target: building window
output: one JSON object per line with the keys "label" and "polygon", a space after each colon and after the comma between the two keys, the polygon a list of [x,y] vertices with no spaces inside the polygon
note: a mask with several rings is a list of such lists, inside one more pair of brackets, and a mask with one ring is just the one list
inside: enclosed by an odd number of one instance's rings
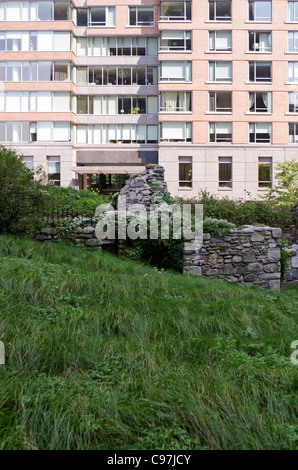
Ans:
{"label": "building window", "polygon": [[271,188],[272,186],[272,157],[259,157],[258,160],[258,185],[260,189],[265,188]]}
{"label": "building window", "polygon": [[272,20],[272,8],[271,1],[252,0],[254,1],[249,1],[249,21],[262,22],[271,22]]}
{"label": "building window", "polygon": [[289,21],[294,22],[298,22],[298,1],[289,1],[288,4],[288,15]]}
{"label": "building window", "polygon": [[249,62],[249,81],[252,82],[271,82],[272,80],[272,63],[270,62]]}
{"label": "building window", "polygon": [[38,2],[38,19],[41,21],[49,21],[53,20],[53,3],[51,2]]}
{"label": "building window", "polygon": [[230,61],[212,61],[210,62],[209,63],[209,79],[210,81],[219,82],[231,82],[232,80],[232,62]]}
{"label": "building window", "polygon": [[192,122],[161,122],[161,142],[192,142]]}
{"label": "building window", "polygon": [[78,56],[146,56],[144,55],[157,57],[158,51],[158,37],[146,37],[142,36],[132,37],[124,36],[126,37],[100,37],[78,38],[77,43],[77,50],[76,52]]}
{"label": "building window", "polygon": [[161,31],[161,36],[160,51],[191,51],[191,31]]}
{"label": "building window", "polygon": [[250,140],[249,138],[250,143],[271,143],[272,133],[272,124],[270,123],[265,123],[261,122],[259,123],[250,123],[249,126]]}
{"label": "building window", "polygon": [[232,188],[232,157],[219,157],[219,162],[218,160],[219,166],[219,188]]}
{"label": "building window", "polygon": [[136,125],[126,124],[124,125],[78,125],[76,131],[76,140],[78,144],[86,143],[93,144],[118,144],[116,143],[129,144],[133,143],[142,144],[154,144],[158,143],[158,125]]}
{"label": "building window", "polygon": [[289,143],[296,144],[298,143],[298,125],[295,123],[289,123]]}
{"label": "building window", "polygon": [[191,81],[192,70],[191,69],[191,61],[162,61],[160,69],[161,76],[160,77],[160,81],[186,82]]}
{"label": "building window", "polygon": [[87,85],[88,83],[91,85],[108,85],[112,84],[125,85],[156,85],[158,82],[158,68],[149,66],[138,66],[140,67],[132,66],[121,67],[95,66],[88,67],[77,67],[77,85]]}
{"label": "building window", "polygon": [[129,7],[129,25],[132,26],[154,26],[154,7],[141,7],[137,6],[139,7]]}
{"label": "building window", "polygon": [[209,111],[212,112],[224,113],[228,113],[232,112],[232,92],[218,91],[216,92],[209,92]]}
{"label": "building window", "polygon": [[192,157],[179,157],[179,187],[183,188],[184,187],[192,188]]}
{"label": "building window", "polygon": [[214,123],[214,122],[209,124],[210,128],[210,142],[213,143],[232,143],[232,123],[228,122],[220,122]]}
{"label": "building window", "polygon": [[271,92],[249,92],[249,112],[254,113],[271,113],[272,111],[272,96]]}
{"label": "building window", "polygon": [[175,2],[161,1],[161,12],[160,21],[191,21],[191,1],[185,0],[187,1],[179,1]]}
{"label": "building window", "polygon": [[298,92],[290,92],[289,95],[289,112],[292,113],[298,113]]}
{"label": "building window", "polygon": [[212,21],[231,21],[232,17],[232,2],[230,1],[216,0],[210,0],[209,3],[209,20]]}
{"label": "building window", "polygon": [[249,51],[265,53],[266,52],[272,52],[271,32],[265,32],[249,31]]}
{"label": "building window", "polygon": [[89,9],[89,26],[102,26],[111,27],[115,26],[115,7],[93,7]]}
{"label": "building window", "polygon": [[56,186],[60,186],[61,179],[60,164],[60,157],[58,156],[47,156],[47,157],[48,179],[49,183]]}
{"label": "building window", "polygon": [[288,78],[289,82],[298,82],[298,62],[289,62],[288,67],[289,72],[289,76]]}
{"label": "building window", "polygon": [[54,19],[55,21],[60,20],[69,20],[70,18],[70,4],[65,2],[66,3],[60,2],[54,2]]}
{"label": "building window", "polygon": [[209,31],[209,50],[218,52],[225,51],[231,51],[232,49],[232,35],[231,31]]}
{"label": "building window", "polygon": [[88,24],[88,10],[86,9],[78,8],[77,11],[77,26],[87,26]]}
{"label": "building window", "polygon": [[163,112],[177,113],[180,112],[191,112],[191,92],[184,92],[172,91],[174,92],[168,91],[170,92],[161,92],[161,106],[160,111]]}
{"label": "building window", "polygon": [[32,172],[34,171],[34,163],[33,156],[23,156],[22,158],[22,162],[26,167],[27,168]]}
{"label": "building window", "polygon": [[298,52],[298,32],[289,32],[289,43],[288,48],[289,46],[289,52]]}
{"label": "building window", "polygon": [[71,72],[71,67],[69,62],[57,62],[53,63],[45,61],[35,62],[31,61],[25,62],[15,62],[12,61],[8,62],[0,62],[0,80],[3,81],[19,82],[34,81],[66,81],[70,80]]}

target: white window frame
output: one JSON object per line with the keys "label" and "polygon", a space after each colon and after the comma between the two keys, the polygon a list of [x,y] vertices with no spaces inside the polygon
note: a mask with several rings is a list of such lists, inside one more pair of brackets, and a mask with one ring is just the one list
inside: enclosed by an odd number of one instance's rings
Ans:
{"label": "white window frame", "polygon": [[[138,6],[129,6],[128,13],[128,26],[131,27],[154,27],[155,25],[155,7],[150,5],[151,6],[136,5]],[[153,21],[147,22],[139,22],[138,18],[139,12],[139,11],[143,9],[144,10],[149,10],[153,11]],[[136,11],[136,23],[135,25],[131,25],[130,22],[130,17],[131,9],[135,9]]]}
{"label": "white window frame", "polygon": [[[221,0],[209,0],[208,7],[209,12],[209,16],[208,17],[210,22],[231,22],[232,20],[232,1],[228,0],[226,0],[226,2],[230,1],[231,11],[231,15],[228,17],[223,17],[217,16],[217,5],[223,1]],[[210,13],[211,3],[214,3],[214,19],[211,19],[210,17]]]}
{"label": "white window frame", "polygon": [[[212,144],[220,143],[223,144],[227,143],[228,144],[232,144],[233,142],[233,123],[231,122],[216,122],[212,121],[214,122],[209,122],[209,142]],[[230,134],[225,134],[231,136],[226,139],[217,137],[220,132],[219,132],[221,124],[222,125],[229,125],[231,131]],[[211,138],[212,135],[214,135],[214,142]],[[212,127],[214,130],[214,132],[212,132]]]}
{"label": "white window frame", "polygon": [[[213,31],[209,31],[209,51],[212,52],[232,52],[232,31],[230,30],[211,30]],[[217,44],[217,34],[220,33],[229,33],[230,37],[230,47],[222,49],[217,47],[216,42]],[[210,47],[211,41],[211,36],[214,35],[214,49]]]}
{"label": "white window frame", "polygon": [[[232,83],[233,79],[233,62],[231,61],[209,61],[209,80],[210,82],[219,83]],[[225,63],[230,64],[230,69],[231,73],[230,77],[227,78],[229,79],[221,79],[223,78],[217,79],[217,68],[218,70],[217,64],[221,64],[219,63]],[[214,80],[211,79],[211,64],[214,64]]]}
{"label": "white window frame", "polygon": [[[270,122],[250,122],[249,125],[249,143],[252,144],[272,144],[272,123]],[[265,124],[269,125],[269,131],[270,139],[269,143],[268,141],[263,139],[258,141],[256,137],[258,126],[265,125]],[[252,141],[251,142],[250,137],[253,133],[254,137],[254,141]],[[251,128],[251,126],[254,126],[254,132],[252,133],[250,132]]]}
{"label": "white window frame", "polygon": [[[270,0],[249,0],[248,5],[248,14],[249,22],[264,23],[272,23],[272,1]],[[269,17],[263,17],[257,18],[256,15],[256,11],[257,3],[259,3],[261,2],[265,3],[263,2],[270,3],[271,5],[271,15],[269,20]],[[250,5],[253,4],[253,13],[254,19],[250,19]]]}

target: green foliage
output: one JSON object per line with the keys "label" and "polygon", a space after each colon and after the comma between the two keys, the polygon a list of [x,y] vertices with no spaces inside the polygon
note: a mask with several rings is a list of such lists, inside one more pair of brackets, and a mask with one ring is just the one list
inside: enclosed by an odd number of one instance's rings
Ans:
{"label": "green foliage", "polygon": [[276,172],[275,177],[278,183],[271,189],[269,189],[264,196],[264,199],[270,202],[272,205],[277,206],[288,207],[288,206],[292,207],[298,203],[298,159],[282,162],[278,162],[276,165]]}
{"label": "green foliage", "polygon": [[46,194],[47,206],[50,208],[54,207],[56,211],[56,209],[64,209],[68,208],[76,212],[83,213],[92,217],[95,213],[96,207],[101,204],[107,203],[111,201],[112,197],[111,195],[99,195],[88,190],[75,190],[71,188],[58,187],[51,185],[46,185]]}
{"label": "green foliage", "polygon": [[291,257],[291,255],[284,249],[289,247],[286,242],[282,241],[281,242],[281,261],[280,259],[281,265],[281,280],[284,280],[286,271],[289,266],[288,263],[288,261]]}
{"label": "green foliage", "polygon": [[212,233],[220,235],[226,235],[229,231],[231,229],[235,228],[235,225],[223,219],[207,218],[203,220],[203,229],[204,233]]}
{"label": "green foliage", "polygon": [[243,287],[219,281],[165,273],[149,266],[100,252],[92,252],[64,245],[44,244],[10,236],[0,236],[0,286],[1,340],[5,343],[6,365],[0,367],[0,449],[62,449],[110,450],[121,449],[184,450],[209,449],[228,450],[297,449],[297,367],[290,363],[291,342],[296,339],[297,323],[297,289],[281,293]]}
{"label": "green foliage", "polygon": [[39,180],[34,180],[32,172],[25,167],[17,153],[11,149],[0,146],[0,233],[32,234],[41,225],[42,221],[40,214],[43,206],[44,188]]}
{"label": "green foliage", "polygon": [[262,201],[253,201],[233,200],[226,197],[220,199],[216,196],[211,194],[206,191],[202,191],[199,196],[198,200],[184,201],[184,203],[199,204],[203,204],[204,214],[205,218],[225,219],[237,226],[241,226],[246,224],[255,225],[265,225],[283,227],[289,224],[292,216],[291,207],[274,206],[268,202]]}

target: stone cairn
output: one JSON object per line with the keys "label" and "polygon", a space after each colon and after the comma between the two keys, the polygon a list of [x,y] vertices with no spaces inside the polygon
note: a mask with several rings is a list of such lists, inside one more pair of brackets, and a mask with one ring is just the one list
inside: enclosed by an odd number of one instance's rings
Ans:
{"label": "stone cairn", "polygon": [[164,173],[165,171],[163,167],[157,164],[147,164],[145,170],[138,174],[134,174],[130,176],[125,185],[120,191],[119,196],[126,196],[126,208],[121,207],[121,209],[125,209],[129,211],[131,206],[135,204],[143,204],[148,212],[149,210],[151,202],[151,197],[155,192],[160,191],[168,193],[167,185],[164,179]]}

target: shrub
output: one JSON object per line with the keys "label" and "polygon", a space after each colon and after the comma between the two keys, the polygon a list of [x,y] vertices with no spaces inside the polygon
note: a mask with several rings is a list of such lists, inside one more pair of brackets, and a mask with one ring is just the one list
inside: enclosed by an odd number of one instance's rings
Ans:
{"label": "shrub", "polygon": [[207,218],[206,218],[203,223],[203,229],[204,233],[212,233],[220,235],[224,235],[228,233],[230,229],[236,228],[235,227],[235,225],[223,219]]}
{"label": "shrub", "polygon": [[112,196],[110,195],[99,195],[88,190],[77,190],[70,188],[59,187],[50,185],[47,185],[45,189],[47,193],[47,205],[49,208],[54,207],[57,209],[64,209],[68,208],[77,212],[87,214],[91,216],[95,214],[96,207],[101,204],[107,203],[111,200]]}
{"label": "shrub", "polygon": [[202,191],[197,200],[181,201],[184,203],[198,204],[202,204],[204,209],[204,218],[210,218],[223,219],[235,224],[237,226],[241,226],[246,224],[255,225],[266,225],[283,227],[288,225],[291,221],[292,215],[291,210],[291,206],[286,206],[274,205],[267,201],[253,201],[233,200],[226,197],[220,199],[214,195],[209,193],[206,191]]}
{"label": "shrub", "polygon": [[1,183],[0,188],[0,233],[31,234],[42,224],[41,212],[44,202],[44,186],[42,186],[40,179],[34,179],[32,172],[25,167],[17,153],[11,149],[0,146],[0,179]]}
{"label": "shrub", "polygon": [[277,171],[275,177],[278,182],[273,188],[268,190],[264,196],[264,199],[268,201],[275,206],[277,205],[282,206],[289,206],[291,207],[298,203],[298,160],[290,160],[292,161],[278,162],[276,165],[276,169]]}

